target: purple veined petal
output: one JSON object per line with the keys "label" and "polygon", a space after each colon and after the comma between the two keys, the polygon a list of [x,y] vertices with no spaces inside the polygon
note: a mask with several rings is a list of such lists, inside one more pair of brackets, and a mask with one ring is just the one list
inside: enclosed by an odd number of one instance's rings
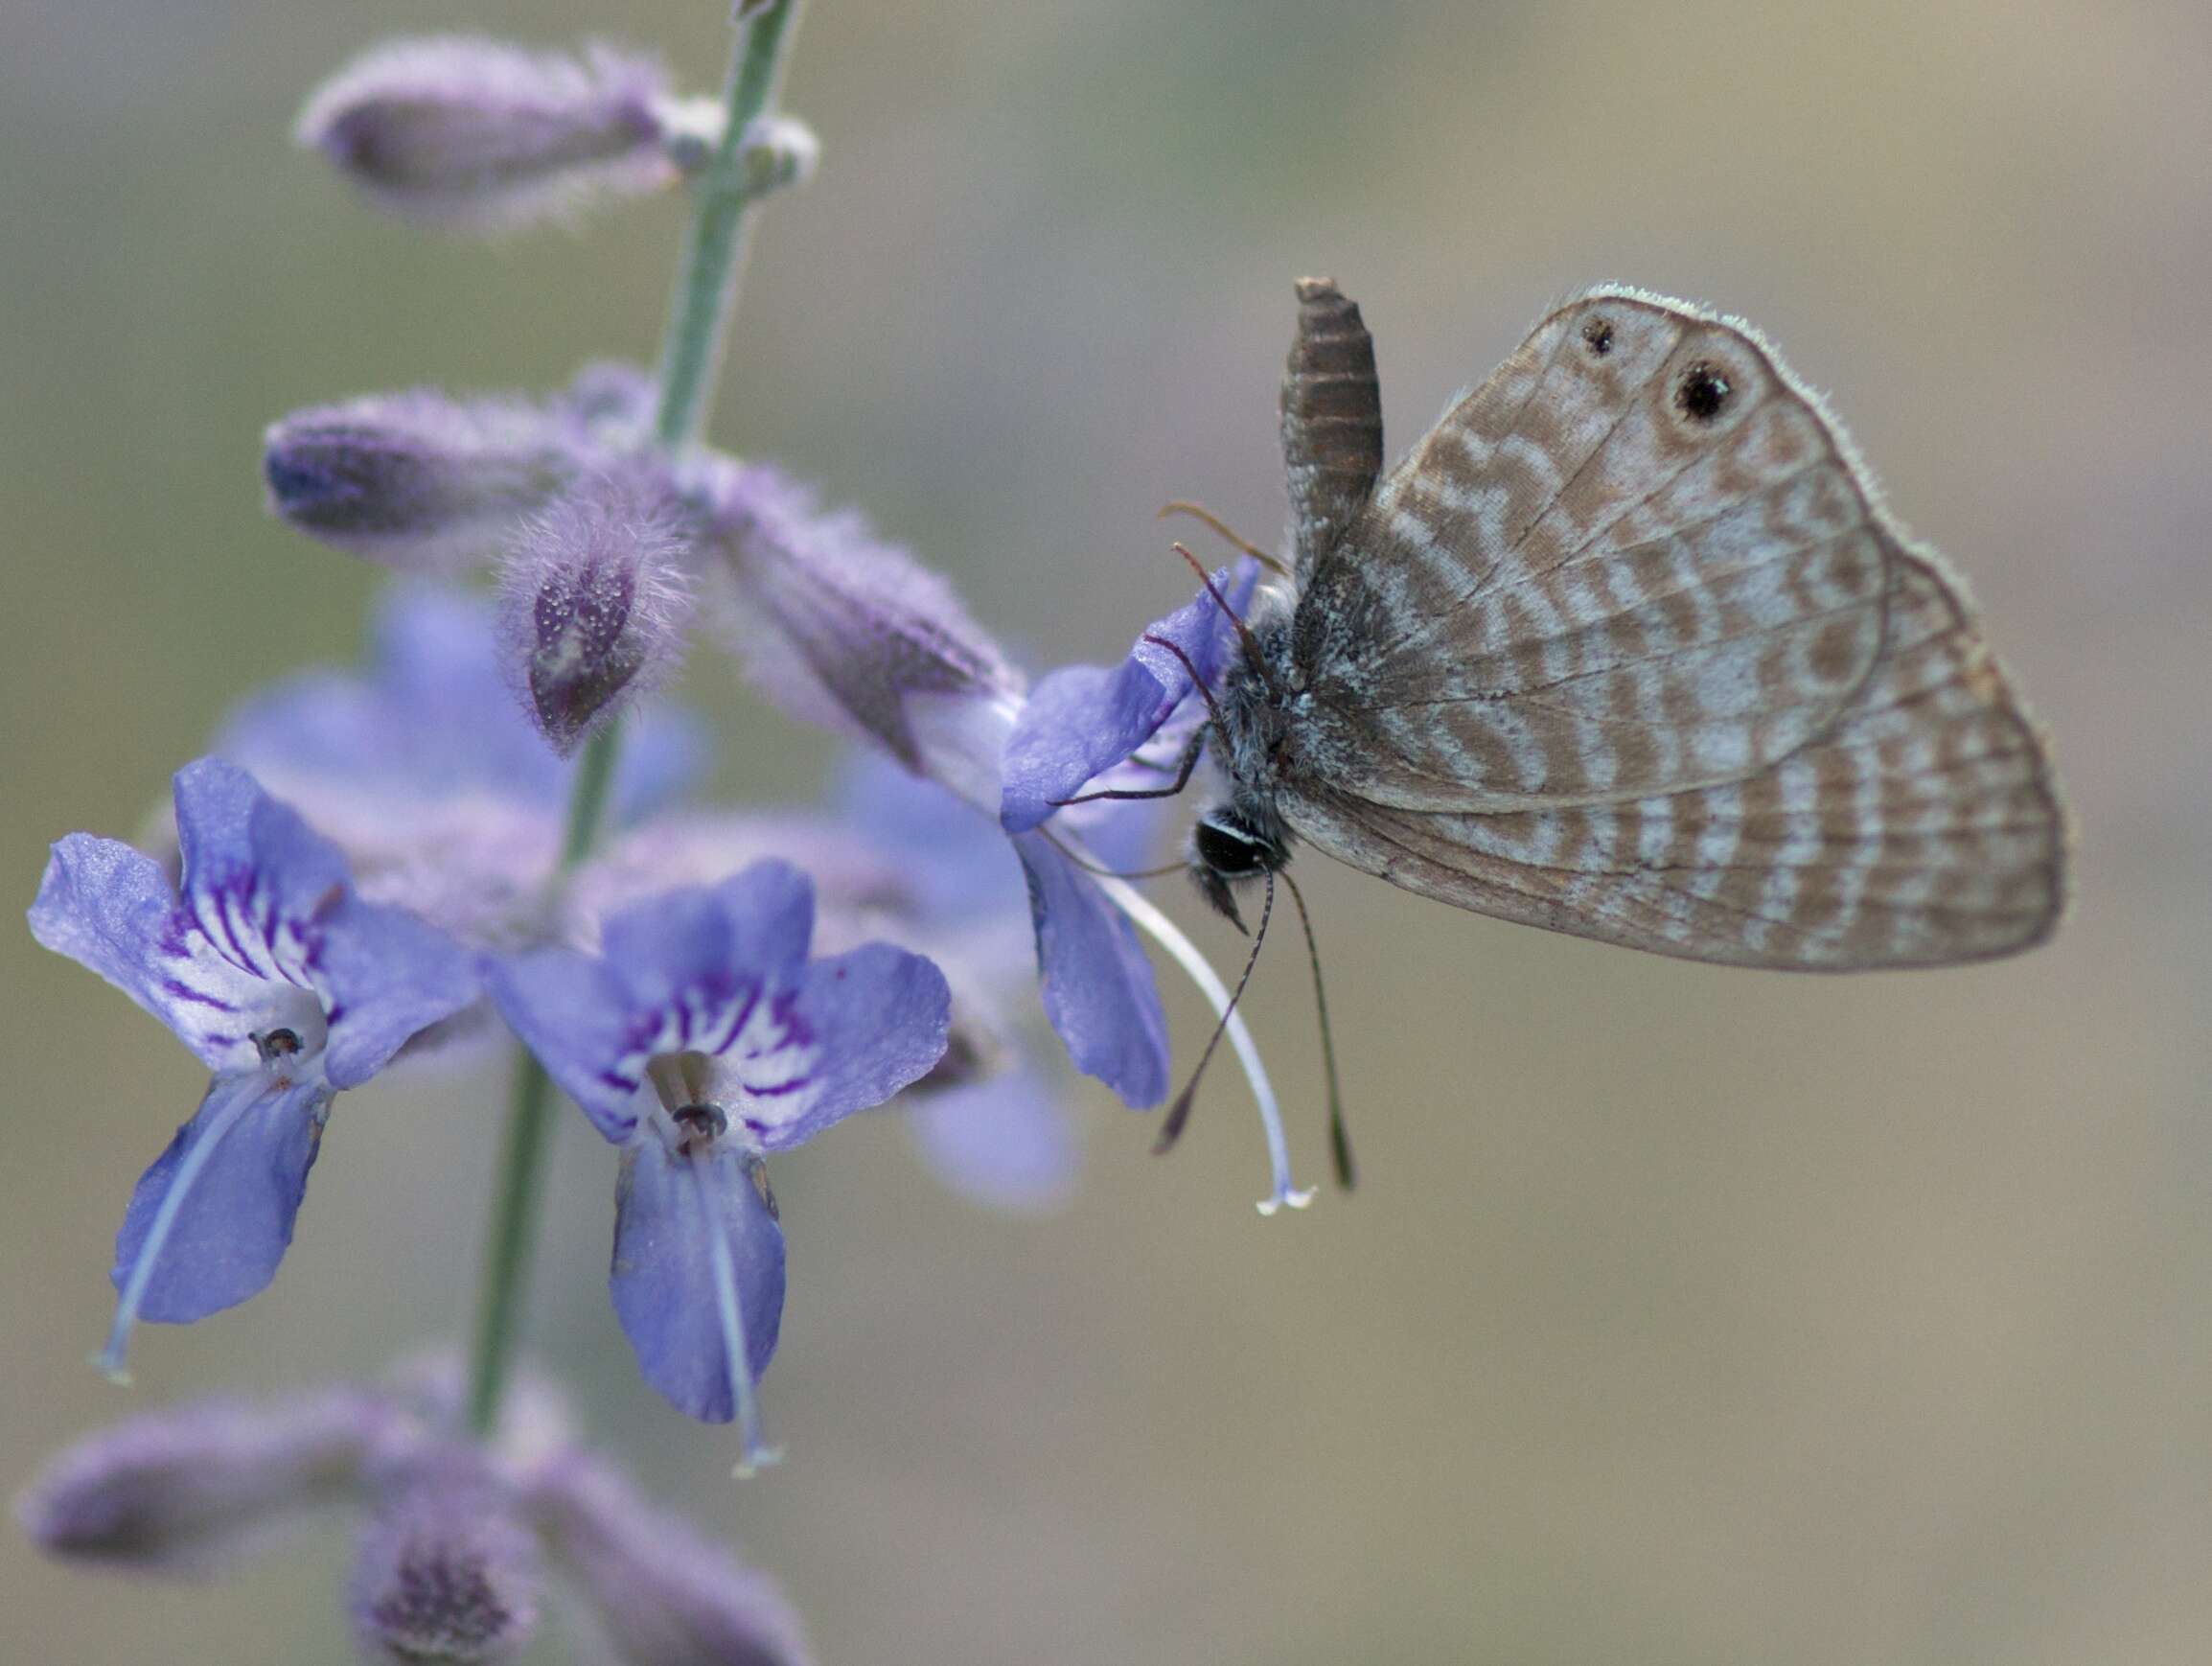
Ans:
{"label": "purple veined petal", "polygon": [[666,1012],[674,1023],[673,1046],[712,1053],[726,1045],[737,1007],[751,992],[795,977],[807,959],[813,929],[813,886],[807,874],[784,862],[767,859],[712,888],[678,890],[621,910],[606,922],[601,938],[604,957],[626,986],[634,1009]]}
{"label": "purple veined petal", "polygon": [[730,1115],[764,1151],[783,1149],[801,1144],[854,1111],[879,1105],[930,1071],[944,1054],[950,1025],[950,991],[943,975],[930,960],[884,943],[871,943],[807,967],[799,989],[790,999],[764,1001],[718,1057],[716,1081],[735,1088],[726,1103]]}
{"label": "purple veined petal", "polygon": [[633,1104],[642,1082],[651,1032],[640,1036],[626,988],[603,960],[566,950],[547,950],[485,960],[480,968],[485,989],[516,1034],[561,1089],[576,1101],[606,1139],[620,1145],[635,1131],[638,1118]]}
{"label": "purple veined petal", "polygon": [[740,1422],[746,1465],[773,1461],[762,1439],[754,1388],[775,1351],[784,1298],[785,1268],[782,1232],[750,1171],[756,1163],[731,1145],[719,1144],[698,1156],[680,1156],[650,1131],[625,1148],[617,1194],[617,1218],[610,1287],[616,1313],[645,1379],[673,1405],[695,1419],[711,1423]]}
{"label": "purple veined petal", "polygon": [[164,1024],[209,1068],[248,1065],[259,1059],[248,1033],[260,1026],[267,992],[262,982],[240,969],[178,921],[174,891],[155,861],[127,845],[80,832],[56,843],[28,920],[37,942],[82,964],[119,988]]}
{"label": "purple veined petal", "polygon": [[520,1493],[480,1446],[454,1441],[430,1443],[373,1469],[375,1509],[357,1536],[346,1604],[363,1657],[394,1666],[423,1666],[431,1662],[477,1666],[509,1659],[526,1646],[536,1627],[542,1578],[539,1541],[523,1518]]}
{"label": "purple veined petal", "polygon": [[324,1000],[329,1029],[324,1070],[334,1090],[355,1087],[367,1080],[421,1031],[455,1014],[477,998],[480,986],[471,958],[440,932],[399,909],[366,903],[349,893],[326,917],[308,972]]}
{"label": "purple veined petal", "polygon": [[99,1365],[113,1378],[127,1380],[123,1359],[135,1322],[188,1323],[242,1302],[268,1284],[288,1244],[333,1095],[318,1074],[284,1084],[257,1070],[215,1078],[197,1111],[142,1177],[131,1197],[118,1239],[112,1280],[119,1292],[118,1308]]}
{"label": "purple veined petal", "polygon": [[[1119,762],[1155,734],[1193,693],[1192,667],[1209,686],[1217,680],[1235,640],[1235,626],[1204,588],[1193,601],[1145,629],[1121,665],[1111,669],[1080,665],[1062,668],[1039,681],[1017,721],[1002,758],[1002,823],[1010,834],[1027,831],[1050,817],[1057,802],[1073,797],[1096,775]],[[1213,575],[1213,585],[1240,616],[1254,589],[1258,566],[1247,558],[1236,569],[1224,568]],[[1173,642],[1189,661],[1189,666],[1152,637]]]}
{"label": "purple veined petal", "polygon": [[1076,1068],[1105,1082],[1133,1109],[1158,1104],[1166,1095],[1168,1056],[1166,1025],[1150,966],[1127,918],[1039,831],[1012,839],[1028,883],[1044,1007]]}
{"label": "purple veined petal", "polygon": [[927,1165],[948,1187],[976,1201],[998,1208],[1025,1213],[1048,1211],[1066,1202],[1072,1192],[1081,1156],[1070,1107],[1037,1071],[1019,1066],[980,1081],[910,1096],[909,1125]]}
{"label": "purple veined petal", "polygon": [[255,978],[306,985],[307,940],[324,914],[345,897],[351,883],[343,858],[334,845],[311,830],[289,808],[270,798],[249,775],[212,756],[185,766],[174,777],[175,815],[182,869],[179,890],[185,915],[225,960]]}

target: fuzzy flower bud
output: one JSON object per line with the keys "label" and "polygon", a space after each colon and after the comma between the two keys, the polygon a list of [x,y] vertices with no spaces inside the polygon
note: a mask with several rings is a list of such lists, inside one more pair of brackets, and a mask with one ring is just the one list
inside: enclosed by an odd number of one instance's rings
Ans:
{"label": "fuzzy flower bud", "polygon": [[533,1511],[573,1587],[584,1597],[614,1658],[630,1666],[805,1666],[810,1659],[797,1618],[772,1579],[743,1564],[684,1519],[652,1507],[618,1470],[579,1451],[546,1467],[533,1490]]}
{"label": "fuzzy flower bud", "polygon": [[523,526],[503,569],[500,621],[504,661],[527,710],[557,753],[572,753],[593,727],[613,714],[618,700],[650,690],[675,667],[692,600],[683,567],[689,544],[665,497],[640,476],[609,474],[591,477]]}
{"label": "fuzzy flower bud", "polygon": [[17,1501],[17,1516],[34,1543],[54,1557],[153,1572],[198,1573],[221,1566],[274,1535],[294,1513],[346,1492],[385,1420],[378,1403],[365,1395],[341,1391],[285,1406],[254,1406],[222,1400],[151,1413],[95,1434],[59,1455]]}
{"label": "fuzzy flower bud", "polygon": [[795,716],[864,734],[887,749],[901,763],[995,814],[999,754],[1018,703],[1022,682],[942,578],[877,537],[855,512],[821,513],[809,494],[768,465],[723,466],[706,486],[715,549],[736,583],[727,620],[738,653],[762,689]]}
{"label": "fuzzy flower bud", "polygon": [[514,400],[457,401],[428,389],[297,411],[273,425],[265,435],[264,471],[270,510],[311,537],[391,566],[415,569],[452,568],[495,549],[519,521],[558,496],[582,466],[578,420]]}
{"label": "fuzzy flower bud", "polygon": [[365,1657],[396,1666],[494,1662],[512,1657],[529,1639],[536,1626],[541,1577],[536,1538],[521,1519],[513,1491],[472,1446],[441,1444],[415,1450],[377,1478],[378,1504],[358,1539],[347,1605]]}
{"label": "fuzzy flower bud", "polygon": [[535,220],[571,217],[596,194],[637,195],[666,187],[681,174],[671,149],[689,154],[698,150],[702,111],[674,96],[658,64],[594,42],[579,56],[535,52],[498,40],[455,36],[399,41],[372,49],[320,86],[303,109],[295,134],[301,144],[320,150],[378,203],[409,219],[478,232],[503,231]]}

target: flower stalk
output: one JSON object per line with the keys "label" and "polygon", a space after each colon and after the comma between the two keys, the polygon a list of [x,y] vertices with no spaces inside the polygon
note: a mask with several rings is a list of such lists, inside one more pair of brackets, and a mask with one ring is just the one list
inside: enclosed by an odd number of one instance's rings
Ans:
{"label": "flower stalk", "polygon": [[[725,87],[726,124],[711,157],[693,178],[694,210],[663,339],[655,428],[656,443],[672,452],[692,445],[704,425],[740,285],[752,217],[764,176],[749,153],[749,140],[772,115],[800,0],[769,0],[743,8]],[[467,1421],[479,1437],[494,1431],[513,1367],[543,1187],[552,1096],[550,1078],[528,1050],[519,1050],[470,1365]],[[595,729],[582,750],[571,790],[559,871],[565,877],[590,854],[599,839],[620,746],[619,719]]]}

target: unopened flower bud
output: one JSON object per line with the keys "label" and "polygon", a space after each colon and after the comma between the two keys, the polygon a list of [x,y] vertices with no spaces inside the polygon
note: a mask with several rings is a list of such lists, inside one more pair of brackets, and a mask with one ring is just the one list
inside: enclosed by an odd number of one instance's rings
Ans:
{"label": "unopened flower bud", "polygon": [[758,683],[796,717],[862,732],[887,748],[910,771],[939,781],[971,802],[996,807],[998,759],[1022,683],[943,579],[874,535],[857,513],[819,513],[809,495],[768,465],[721,468],[706,487],[717,549],[736,583],[729,621],[736,647]]}
{"label": "unopened flower bud", "polygon": [[423,569],[455,567],[495,550],[519,521],[562,493],[582,466],[578,422],[516,401],[456,401],[428,389],[297,411],[270,427],[265,440],[264,472],[270,510],[313,538],[395,567]]}
{"label": "unopened flower bud", "polygon": [[304,108],[295,133],[301,144],[317,149],[381,205],[409,218],[476,231],[498,231],[540,220],[571,216],[596,194],[641,194],[670,185],[681,174],[670,139],[697,127],[697,111],[674,96],[657,63],[594,43],[580,56],[536,52],[493,39],[454,36],[393,42],[368,52],[320,86]]}
{"label": "unopened flower bud", "polygon": [[786,114],[762,117],[748,130],[740,154],[745,168],[748,195],[759,196],[810,182],[819,163],[819,140],[806,122]]}
{"label": "unopened flower bud", "polygon": [[358,1539],[347,1607],[365,1656],[402,1666],[492,1662],[509,1658],[528,1641],[536,1625],[541,1576],[536,1537],[521,1519],[515,1492],[473,1446],[440,1445],[415,1450],[375,1478],[380,1499]]}
{"label": "unopened flower bud", "polygon": [[384,1420],[380,1404],[363,1395],[343,1391],[289,1405],[255,1406],[229,1400],[208,1401],[154,1412],[99,1432],[59,1455],[18,1500],[15,1511],[29,1538],[50,1556],[157,1572],[196,1573],[222,1565],[282,1528],[294,1513],[341,1494],[351,1486]]}
{"label": "unopened flower bud", "polygon": [[571,753],[594,726],[611,716],[618,699],[648,691],[675,668],[692,599],[683,565],[689,543],[666,499],[639,477],[611,474],[590,477],[520,529],[503,571],[501,625],[505,659],[531,716],[556,752]]}
{"label": "unopened flower bud", "polygon": [[681,1517],[655,1509],[611,1466],[578,1451],[546,1467],[532,1489],[533,1511],[569,1581],[586,1600],[614,1657],[629,1666],[804,1666],[810,1659],[795,1614],[772,1579],[745,1565]]}

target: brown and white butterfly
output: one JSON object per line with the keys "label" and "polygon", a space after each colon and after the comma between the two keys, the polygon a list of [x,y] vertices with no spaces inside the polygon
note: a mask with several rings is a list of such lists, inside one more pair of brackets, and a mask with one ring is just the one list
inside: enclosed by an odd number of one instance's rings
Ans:
{"label": "brown and white butterfly", "polygon": [[2032,947],[2049,935],[2062,904],[2063,812],[2042,742],[1987,647],[1959,580],[1885,513],[1869,474],[1818,400],[1747,325],[1632,289],[1596,289],[1554,312],[1496,372],[1453,406],[1386,476],[1372,344],[1356,308],[1327,280],[1306,280],[1281,399],[1296,567],[1250,616],[1246,654],[1219,689],[1211,727],[1232,791],[1195,828],[1193,875],[1227,913],[1232,881],[1280,869],[1296,839],[1412,891],[1495,916],[1687,959],[1776,968],[1848,970],[1970,961]]}

